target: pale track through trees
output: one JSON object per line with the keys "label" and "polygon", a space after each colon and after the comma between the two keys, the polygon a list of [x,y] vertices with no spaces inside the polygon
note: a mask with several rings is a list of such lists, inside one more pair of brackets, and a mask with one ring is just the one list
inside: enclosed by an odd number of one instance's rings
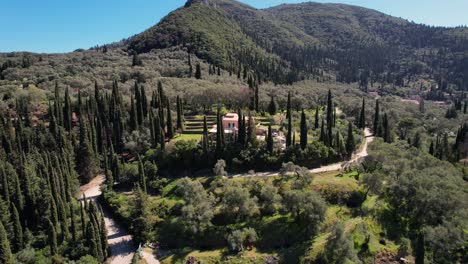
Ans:
{"label": "pale track through trees", "polygon": [[[130,264],[133,256],[137,249],[133,242],[131,235],[113,219],[111,213],[103,208],[104,217],[107,234],[108,242],[110,249],[109,264]],[[80,191],[86,196],[87,200],[92,200],[97,202],[97,199],[102,193],[100,189],[101,185],[105,182],[105,175],[98,175],[89,183],[80,187]],[[159,262],[154,255],[143,251],[143,257],[148,264],[159,264]]]}
{"label": "pale track through trees", "polygon": [[[374,137],[369,128],[365,128],[364,133],[364,141],[361,148],[358,152],[354,153],[351,159],[347,161],[344,161],[340,163],[323,166],[322,167],[309,170],[310,173],[315,174],[341,170],[349,164],[355,163],[364,157],[368,156],[368,148],[369,144],[373,141],[375,137]],[[235,177],[260,177],[264,176],[269,177],[276,176],[280,173],[277,171],[273,172],[266,172],[250,174],[241,174],[229,175]]]}

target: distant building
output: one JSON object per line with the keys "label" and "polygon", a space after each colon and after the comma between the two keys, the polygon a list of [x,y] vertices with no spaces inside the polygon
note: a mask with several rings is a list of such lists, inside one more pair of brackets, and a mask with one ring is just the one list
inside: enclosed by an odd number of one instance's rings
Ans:
{"label": "distant building", "polygon": [[[237,113],[228,113],[222,117],[222,123],[225,135],[226,134],[236,134],[238,133],[239,121],[239,117]],[[213,134],[217,132],[217,125],[215,124],[209,132]],[[246,124],[246,126],[249,119],[249,117],[248,116],[245,117]]]}

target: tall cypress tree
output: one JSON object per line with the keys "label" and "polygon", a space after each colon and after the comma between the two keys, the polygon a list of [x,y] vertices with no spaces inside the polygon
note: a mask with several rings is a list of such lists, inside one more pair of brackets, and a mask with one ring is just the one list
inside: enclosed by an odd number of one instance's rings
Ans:
{"label": "tall cypress tree", "polygon": [[201,67],[199,63],[196,64],[195,77],[197,79],[201,79]]}
{"label": "tall cypress tree", "polygon": [[135,106],[137,121],[139,126],[141,126],[143,122],[143,114],[142,97],[141,92],[138,83],[135,82],[134,89],[135,102]]}
{"label": "tall cypress tree", "polygon": [[64,122],[64,126],[67,131],[70,131],[72,127],[72,122],[71,124],[72,118],[72,111],[71,100],[69,94],[69,90],[68,88],[65,90],[64,101],[63,118]]}
{"label": "tall cypress tree", "polygon": [[377,134],[379,129],[380,121],[380,110],[379,101],[378,99],[376,100],[375,109],[374,117],[373,130],[374,134]]}
{"label": "tall cypress tree", "polygon": [[319,140],[321,142],[325,142],[325,124],[324,126],[325,122],[323,117],[322,116],[321,125]]}
{"label": "tall cypress tree", "polygon": [[271,116],[275,115],[277,111],[277,107],[273,96],[271,96],[271,99],[268,107],[268,111]]}
{"label": "tall cypress tree", "polygon": [[138,160],[138,165],[139,183],[141,188],[143,192],[147,193],[146,181],[146,177],[145,175],[143,163],[140,156],[138,156],[139,162]]}
{"label": "tall cypress tree", "polygon": [[319,106],[316,107],[315,116],[315,118],[314,127],[316,131],[319,127]]}
{"label": "tall cypress tree", "polygon": [[250,111],[249,110],[248,117],[248,122],[247,133],[247,137],[248,143],[253,144],[251,145],[255,144],[256,140],[256,127],[255,122],[252,116]]}
{"label": "tall cypress tree", "polygon": [[7,234],[2,222],[0,220],[0,263],[7,264],[11,264],[15,263],[14,258],[11,251],[10,244],[8,239]]}
{"label": "tall cypress tree", "polygon": [[384,142],[389,143],[391,143],[391,139],[390,128],[388,121],[387,113],[384,113],[382,124],[383,128],[383,136]]}
{"label": "tall cypress tree", "polygon": [[435,152],[434,146],[434,142],[432,139],[430,145],[429,150],[429,154],[433,156],[434,156]]}
{"label": "tall cypress tree", "polygon": [[165,150],[165,145],[166,141],[164,131],[162,127],[160,125],[160,130],[159,128],[160,134],[159,138],[160,140],[160,148],[161,150]]}
{"label": "tall cypress tree", "polygon": [[167,100],[167,130],[166,134],[169,139],[172,139],[174,135],[174,130],[172,118],[172,115],[170,107],[170,102],[168,98]]}
{"label": "tall cypress tree", "polygon": [[208,155],[208,131],[206,115],[205,115],[203,119],[203,130],[202,147],[203,153],[205,157],[205,159]]}
{"label": "tall cypress tree", "polygon": [[140,93],[141,103],[142,111],[143,121],[148,115],[148,109],[149,111],[148,104],[145,89],[144,85],[141,85],[140,88]]}
{"label": "tall cypress tree", "polygon": [[163,137],[165,137],[161,135],[162,131],[161,125],[160,122],[159,115],[157,114],[155,114],[154,117],[152,126],[153,124],[154,136],[154,147],[156,147],[158,143],[159,145],[161,141],[161,136]]}
{"label": "tall cypress tree", "polygon": [[360,113],[359,124],[359,128],[364,129],[366,127],[365,108],[365,98],[363,98],[362,103],[362,105]]}
{"label": "tall cypress tree", "polygon": [[327,146],[331,146],[332,145],[332,141],[333,135],[332,137],[333,118],[333,104],[331,90],[328,91],[327,108],[327,117],[326,115],[327,121],[327,127],[326,142]]}
{"label": "tall cypress tree", "polygon": [[245,116],[243,115],[241,110],[239,108],[238,113],[238,141],[240,145],[244,146],[246,142],[246,138],[245,121]]}
{"label": "tall cypress tree", "polygon": [[222,154],[224,150],[224,130],[222,122],[222,117],[220,113],[220,109],[218,106],[217,115],[217,123],[216,142],[216,153],[217,157],[220,157]]}
{"label": "tall cypress tree", "polygon": [[87,202],[86,199],[86,197],[83,193],[83,199],[81,203],[80,201],[80,215],[81,225],[82,237],[85,238],[86,236],[86,227],[87,223],[86,218],[87,217],[86,213],[85,206]]}
{"label": "tall cypress tree", "polygon": [[307,142],[308,130],[306,116],[304,110],[302,110],[301,117],[301,122],[300,127],[301,131],[300,138],[300,145],[303,150],[307,147]]}
{"label": "tall cypress tree", "polygon": [[87,245],[89,249],[89,254],[97,259],[99,259],[100,258],[99,253],[98,246],[96,242],[97,241],[96,232],[92,223],[91,221],[86,227],[86,239]]}
{"label": "tall cypress tree", "polygon": [[15,205],[13,203],[11,204],[13,215],[12,213],[12,218],[14,233],[14,240],[13,247],[15,252],[16,252],[20,251],[23,247],[24,246],[23,239],[23,228],[21,224],[20,217],[17,209]]}
{"label": "tall cypress tree", "polygon": [[70,215],[71,225],[71,230],[72,240],[75,241],[76,241],[78,237],[78,233],[76,223],[75,212],[74,208],[73,203],[70,203],[69,206]]}
{"label": "tall cypress tree", "polygon": [[288,92],[287,107],[287,111],[288,127],[288,131],[286,139],[286,147],[287,147],[291,146],[292,142],[292,121],[291,96],[291,92]]}
{"label": "tall cypress tree", "polygon": [[258,83],[255,83],[254,92],[255,108],[255,110],[258,114],[259,110],[259,90]]}
{"label": "tall cypress tree", "polygon": [[48,235],[48,239],[50,250],[51,257],[52,256],[58,254],[57,237],[56,229],[51,221],[49,221]]}
{"label": "tall cypress tree", "polygon": [[183,119],[183,109],[182,102],[179,96],[177,96],[177,129],[181,131],[183,131],[184,128],[183,127],[184,120]]}
{"label": "tall cypress tree", "polygon": [[59,226],[59,223],[57,207],[56,203],[52,195],[50,195],[50,203],[49,207],[50,213],[50,220],[53,225],[56,231]]}
{"label": "tall cypress tree", "polygon": [[129,115],[130,114],[129,124],[131,131],[133,131],[137,129],[138,125],[137,117],[137,113],[135,104],[133,96],[131,96],[130,100],[131,106],[130,111]]}
{"label": "tall cypress tree", "polygon": [[274,146],[272,131],[271,124],[269,124],[268,126],[267,137],[266,136],[267,151],[271,154],[269,155],[273,154]]}
{"label": "tall cypress tree", "polygon": [[89,138],[87,135],[87,131],[84,118],[80,117],[80,143],[78,151],[78,155],[76,156],[77,160],[77,166],[79,173],[80,171],[80,176],[83,182],[87,182],[93,178],[97,170],[97,160],[92,146]]}
{"label": "tall cypress tree", "polygon": [[353,151],[354,153],[355,147],[355,142],[354,138],[352,125],[351,122],[348,122],[348,132],[346,144],[346,149],[347,153],[351,158]]}

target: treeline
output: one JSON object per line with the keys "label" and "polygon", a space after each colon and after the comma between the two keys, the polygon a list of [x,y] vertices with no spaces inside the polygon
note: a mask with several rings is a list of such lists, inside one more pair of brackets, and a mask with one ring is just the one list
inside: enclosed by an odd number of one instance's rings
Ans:
{"label": "treeline", "polygon": [[[0,263],[31,263],[44,262],[63,263],[67,260],[76,260],[101,262],[108,257],[107,241],[102,214],[94,203],[80,207],[76,196],[78,189],[78,175],[76,171],[87,167],[80,167],[82,157],[80,151],[85,146],[81,138],[79,150],[74,148],[74,134],[68,131],[56,121],[55,116],[62,112],[60,107],[51,107],[51,118],[47,127],[44,122],[34,123],[26,109],[28,104],[18,102],[16,112],[2,111],[0,121],[0,134],[2,141],[2,147],[0,151],[0,206],[1,210],[0,223]],[[65,111],[70,103],[65,102]],[[66,126],[64,120],[59,123]]]}
{"label": "treeline", "polygon": [[412,252],[415,257],[415,263],[447,263],[467,262],[466,241],[467,237],[465,220],[468,210],[466,192],[466,183],[461,172],[449,163],[440,161],[425,152],[412,147],[403,141],[384,145],[380,140],[370,146],[369,155],[365,160],[360,169],[363,173],[362,180],[368,192],[374,194],[385,200],[387,206],[381,209],[381,214],[386,216],[380,220],[385,229],[393,231],[387,233],[391,239],[395,237],[407,252]]}

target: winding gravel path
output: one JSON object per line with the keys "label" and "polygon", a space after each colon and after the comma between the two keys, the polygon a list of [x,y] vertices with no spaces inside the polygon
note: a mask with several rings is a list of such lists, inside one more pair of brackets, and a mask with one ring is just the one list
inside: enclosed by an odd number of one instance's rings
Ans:
{"label": "winding gravel path", "polygon": [[[359,151],[354,154],[350,160],[335,164],[333,164],[309,170],[310,172],[314,174],[334,171],[338,171],[345,167],[348,164],[354,163],[367,156],[368,156],[368,146],[375,138],[370,131],[369,128],[365,128],[364,133],[364,142]],[[278,175],[277,171],[273,172],[266,172],[251,174],[237,174],[231,176],[233,177],[253,177],[264,176],[269,177]]]}
{"label": "winding gravel path", "polygon": [[[133,256],[137,249],[134,244],[131,236],[123,227],[119,226],[108,211],[103,208],[105,224],[107,231],[107,236],[111,254],[109,264],[130,264]],[[100,187],[105,181],[105,175],[98,175],[89,183],[80,187],[80,191],[86,195],[87,200],[92,200],[97,201],[97,198],[102,194]],[[148,264],[159,264],[159,262],[153,254],[144,252],[143,257]]]}

